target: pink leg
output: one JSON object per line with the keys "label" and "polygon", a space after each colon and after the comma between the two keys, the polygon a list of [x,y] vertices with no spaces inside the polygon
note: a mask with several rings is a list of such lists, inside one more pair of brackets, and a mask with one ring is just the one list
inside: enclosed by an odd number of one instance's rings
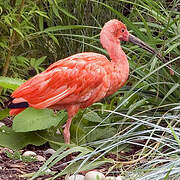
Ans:
{"label": "pink leg", "polygon": [[68,113],[68,119],[65,125],[64,132],[63,130],[65,144],[70,144],[70,127],[72,120],[73,116],[77,113],[79,109],[79,105],[72,105],[66,108]]}
{"label": "pink leg", "polygon": [[65,125],[64,132],[63,130],[65,144],[70,144],[70,127],[72,119],[72,116],[70,119],[69,117]]}

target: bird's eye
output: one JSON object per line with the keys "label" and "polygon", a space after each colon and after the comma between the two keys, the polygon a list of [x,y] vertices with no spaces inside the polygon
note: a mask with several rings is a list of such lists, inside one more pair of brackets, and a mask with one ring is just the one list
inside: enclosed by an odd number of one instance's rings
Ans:
{"label": "bird's eye", "polygon": [[121,29],[122,34],[125,30],[126,29]]}

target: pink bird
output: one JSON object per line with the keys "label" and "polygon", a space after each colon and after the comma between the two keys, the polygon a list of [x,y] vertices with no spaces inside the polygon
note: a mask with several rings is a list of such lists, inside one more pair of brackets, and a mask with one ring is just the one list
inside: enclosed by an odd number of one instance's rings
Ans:
{"label": "pink bird", "polygon": [[[100,40],[102,45],[107,51],[111,59],[111,62],[103,55],[92,52],[87,52],[79,53],[58,61],[49,66],[45,71],[35,76],[24,83],[12,93],[13,100],[9,107],[11,108],[10,115],[16,115],[29,106],[34,108],[41,109],[47,108],[59,110],[65,109],[68,113],[68,118],[63,132],[64,136],[64,140],[66,144],[70,144],[70,127],[72,119],[80,108],[86,108],[105,97],[114,93],[126,83],[129,73],[129,64],[126,56],[120,45],[120,41],[129,41],[134,43],[152,53],[156,54],[156,51],[147,45],[142,41],[129,33],[125,25],[121,22],[115,19],[114,19],[107,22],[102,29],[100,35]],[[156,55],[161,58],[159,54]]]}

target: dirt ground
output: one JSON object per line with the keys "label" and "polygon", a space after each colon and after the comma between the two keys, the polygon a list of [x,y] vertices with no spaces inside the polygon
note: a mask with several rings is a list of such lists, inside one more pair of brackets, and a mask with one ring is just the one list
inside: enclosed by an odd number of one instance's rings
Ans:
{"label": "dirt ground", "polygon": [[[18,160],[14,160],[8,157],[6,151],[10,151],[6,148],[0,148],[0,180],[25,180],[29,178],[23,176],[26,175],[30,173],[34,173],[38,171],[40,167],[44,164],[44,161],[22,162],[24,161]],[[46,160],[52,155],[50,154],[43,153],[50,147],[48,146],[50,145],[46,144],[38,147],[32,145],[28,145],[27,147],[22,150],[22,153],[26,151],[32,151],[36,153],[38,155],[43,156]],[[61,165],[68,161],[67,157],[57,163],[51,168],[50,169],[51,171],[59,173],[60,172],[66,167]],[[97,169],[96,170],[105,174],[111,166],[110,164],[106,164],[104,165],[103,165]],[[46,175],[36,178],[36,180],[44,180],[49,178],[53,176],[50,175]],[[65,176],[60,177],[56,178],[56,180],[65,180]],[[80,174],[84,175],[88,172],[82,172]],[[113,158],[113,157],[114,156],[110,157]]]}
{"label": "dirt ground", "polygon": [[[44,161],[22,162],[24,161],[18,160],[14,160],[8,157],[6,151],[8,151],[8,149],[6,148],[1,148],[0,151],[0,180],[23,180],[28,179],[23,177],[25,174],[37,172],[40,167],[44,164]],[[22,152],[22,153],[26,151],[32,151],[36,153],[38,155],[43,156],[46,160],[52,155],[50,154],[45,154],[44,151],[49,148],[47,143],[45,145],[37,147],[35,146],[30,145],[23,149]],[[61,161],[59,162],[51,168],[51,171],[61,172],[64,167],[58,166],[64,162]],[[50,177],[50,175],[45,175],[45,176],[37,178],[37,180],[41,180],[46,179]],[[62,180],[65,178],[63,177],[57,179]]]}
{"label": "dirt ground", "polygon": [[[44,152],[51,147],[49,145],[47,142],[45,145],[39,146],[29,145],[24,148],[20,151],[22,155],[25,151],[32,151],[41,156],[44,158],[44,161],[36,161],[38,160],[31,162],[25,162],[21,160],[15,160],[11,158],[8,157],[7,152],[8,151],[12,151],[6,148],[0,147],[0,180],[25,180],[29,178],[23,176],[26,175],[30,173],[34,173],[38,171],[39,169],[44,163],[51,155]],[[62,166],[62,164],[68,161],[69,161],[66,156],[65,158],[60,161],[53,166],[50,170],[57,173],[61,172],[65,167],[66,166]],[[99,171],[105,174],[111,168],[111,164],[106,164],[96,169]],[[133,155],[138,149],[139,151],[139,147],[132,147],[130,152],[125,152],[122,154],[124,157]],[[106,155],[106,158],[110,158],[116,160],[124,161],[124,159],[117,159],[117,156],[114,154],[110,154]],[[6,126],[10,127],[12,124],[12,120],[11,120],[7,118],[2,121]],[[36,178],[36,180],[42,180],[47,179],[51,177],[51,175],[45,175],[40,177]],[[59,177],[55,179],[57,180],[63,180],[65,179],[64,175],[63,177]],[[115,171],[117,172],[119,171],[120,173],[120,169],[116,169]],[[85,175],[86,172],[83,172],[79,173]],[[109,175],[113,175],[114,177],[114,174],[107,174]]]}
{"label": "dirt ground", "polygon": [[[16,160],[8,157],[7,152],[8,151],[9,152],[13,151],[7,148],[0,147],[0,180],[25,180],[29,178],[23,176],[26,175],[30,173],[34,173],[38,171],[40,167],[44,164],[45,161],[41,161],[25,162],[21,160]],[[44,152],[51,147],[49,145],[47,142],[45,145],[39,146],[29,145],[27,146],[21,150],[21,154],[22,154],[27,151],[32,151],[41,156],[45,158],[46,161],[51,155]],[[59,173],[60,172],[66,167],[61,165],[69,160],[66,156],[64,159],[63,159],[57,163],[51,168],[50,169],[51,171]],[[3,122],[6,126],[11,127],[12,125],[12,120],[8,118],[5,118],[5,119],[0,122]],[[47,179],[51,177],[51,175],[46,175],[36,178],[38,180],[42,180]],[[98,169],[101,171],[107,171],[107,170],[109,167],[109,165],[104,165]],[[55,178],[58,180],[63,180],[65,179],[64,175],[63,177]],[[81,174],[85,175],[86,172],[82,172]]]}
{"label": "dirt ground", "polygon": [[[42,165],[43,165],[45,161],[38,161],[28,162],[24,162],[20,160],[15,160],[11,158],[8,157],[6,151],[10,151],[11,152],[9,149],[0,147],[0,180],[23,180],[28,179],[23,177],[25,174],[37,172]],[[32,151],[41,156],[45,158],[46,161],[51,155],[44,152],[50,148],[50,147],[47,142],[45,145],[39,146],[29,145],[20,151],[22,155],[25,151]],[[64,167],[60,166],[59,165],[67,161],[65,157],[63,160],[55,164],[51,169],[51,171],[61,172]],[[12,125],[12,120],[8,118],[5,118],[5,119],[0,122],[3,122],[6,126],[11,127]],[[35,179],[39,180],[43,180],[48,178],[52,176],[49,175],[45,175],[45,176],[37,178]],[[64,178],[65,177],[61,177],[57,179],[59,180],[63,180]]]}

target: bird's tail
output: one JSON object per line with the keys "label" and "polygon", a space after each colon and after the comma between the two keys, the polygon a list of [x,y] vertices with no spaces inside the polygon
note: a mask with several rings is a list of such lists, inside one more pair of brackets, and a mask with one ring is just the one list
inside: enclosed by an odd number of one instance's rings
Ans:
{"label": "bird's tail", "polygon": [[10,108],[11,109],[9,113],[11,115],[16,115],[23,111],[28,107],[29,107],[28,101],[27,103],[23,98],[16,98],[11,102],[10,103],[8,106],[8,108]]}

